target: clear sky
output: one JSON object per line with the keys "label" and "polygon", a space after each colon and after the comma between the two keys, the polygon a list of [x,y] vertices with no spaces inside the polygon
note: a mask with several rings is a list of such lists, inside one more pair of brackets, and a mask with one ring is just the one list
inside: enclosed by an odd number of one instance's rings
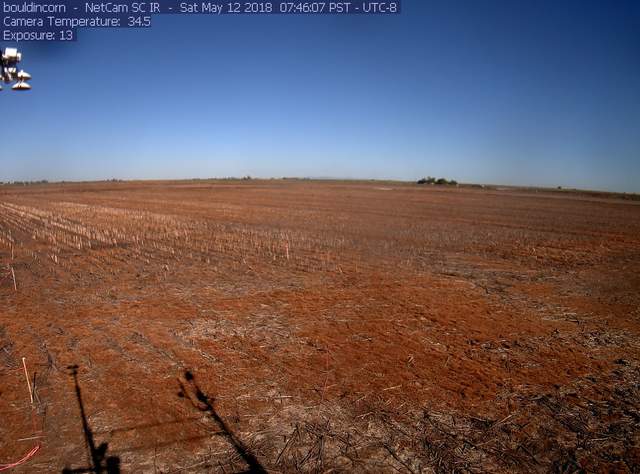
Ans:
{"label": "clear sky", "polygon": [[37,179],[64,180],[216,177],[249,175],[261,177],[293,176],[414,179],[431,174],[469,182],[559,186],[640,192],[640,1],[629,0],[404,0],[402,15],[392,17],[336,16],[308,17],[295,16],[243,17],[156,16],[151,30],[81,30],[78,43],[49,45],[22,43],[23,67],[34,76],[31,93],[1,92],[0,181]]}

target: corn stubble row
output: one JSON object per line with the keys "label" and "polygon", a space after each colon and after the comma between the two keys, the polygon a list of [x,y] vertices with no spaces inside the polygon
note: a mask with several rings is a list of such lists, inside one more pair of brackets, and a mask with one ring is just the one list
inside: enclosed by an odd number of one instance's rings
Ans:
{"label": "corn stubble row", "polygon": [[57,265],[66,260],[98,253],[126,251],[127,255],[144,263],[155,261],[196,262],[213,264],[221,260],[243,262],[251,261],[293,266],[300,269],[337,268],[337,256],[345,244],[344,239],[327,235],[321,236],[295,231],[202,219],[191,219],[180,216],[136,210],[72,203],[47,203],[46,208],[0,201],[0,246],[10,250],[16,256],[26,256],[37,261],[47,261]]}

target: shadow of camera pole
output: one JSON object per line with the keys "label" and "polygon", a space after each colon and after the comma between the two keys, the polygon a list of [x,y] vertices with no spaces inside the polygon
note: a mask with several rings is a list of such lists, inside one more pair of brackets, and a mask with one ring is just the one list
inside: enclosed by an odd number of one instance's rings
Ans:
{"label": "shadow of camera pole", "polygon": [[178,378],[182,390],[178,395],[189,399],[195,408],[203,412],[206,412],[221,429],[221,433],[230,443],[238,454],[249,467],[246,473],[268,473],[258,460],[233,432],[215,409],[213,405],[213,401],[203,393],[195,382],[195,378],[191,372],[187,370],[184,375]]}
{"label": "shadow of camera pole", "polygon": [[78,365],[73,365],[68,367],[74,380],[75,387],[75,391],[79,407],[85,439],[87,445],[90,452],[92,466],[88,467],[74,469],[66,468],[62,470],[62,474],[83,473],[94,473],[99,474],[103,473],[110,474],[120,474],[120,458],[116,456],[107,457],[108,443],[102,443],[96,447],[94,436],[87,419],[82,399],[81,390],[78,381]]}

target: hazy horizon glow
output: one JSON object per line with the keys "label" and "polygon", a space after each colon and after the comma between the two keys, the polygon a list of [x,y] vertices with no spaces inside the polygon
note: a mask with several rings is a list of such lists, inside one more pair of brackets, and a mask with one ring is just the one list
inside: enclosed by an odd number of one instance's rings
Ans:
{"label": "hazy horizon glow", "polygon": [[258,177],[321,177],[414,180],[431,174],[466,182],[640,192],[640,3],[630,0],[611,2],[590,0],[450,1],[404,0],[402,15],[395,17],[156,17],[152,30],[82,30],[78,43],[50,45],[23,43],[24,66],[34,77],[31,93],[0,92],[0,107],[4,116],[0,150],[0,181],[28,180],[181,179],[252,175]]}

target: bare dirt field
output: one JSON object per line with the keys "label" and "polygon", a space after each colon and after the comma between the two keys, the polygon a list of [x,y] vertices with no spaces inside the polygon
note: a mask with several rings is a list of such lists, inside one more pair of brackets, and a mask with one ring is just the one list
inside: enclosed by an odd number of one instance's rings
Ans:
{"label": "bare dirt field", "polygon": [[[280,180],[69,184],[0,187],[0,467],[32,455],[12,472],[409,472],[640,472],[640,203],[568,193],[426,187],[404,184]],[[34,398],[32,405],[21,358],[25,357]]]}

